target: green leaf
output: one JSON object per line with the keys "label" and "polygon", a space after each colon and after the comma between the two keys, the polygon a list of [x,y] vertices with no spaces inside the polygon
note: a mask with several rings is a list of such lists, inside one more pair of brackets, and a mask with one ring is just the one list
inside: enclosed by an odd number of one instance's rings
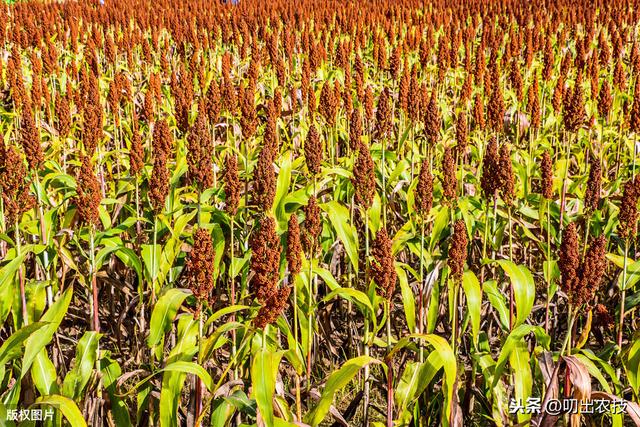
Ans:
{"label": "green leaf", "polygon": [[440,240],[440,236],[443,230],[448,226],[449,222],[449,210],[446,206],[442,206],[439,210],[436,216],[431,234],[431,240],[429,246],[432,251],[436,243]]}
{"label": "green leaf", "polygon": [[86,427],[87,425],[81,412],[73,401],[66,397],[58,395],[50,395],[48,396],[38,398],[32,406],[41,405],[48,405],[60,410],[72,427]]}
{"label": "green leaf", "polygon": [[149,348],[156,351],[156,357],[160,360],[162,350],[161,346],[157,347],[164,339],[164,334],[168,332],[179,308],[187,296],[192,295],[189,290],[177,288],[171,288],[166,291],[158,300],[151,315],[149,336],[147,342]]}
{"label": "green leaf", "polygon": [[400,286],[403,305],[406,320],[409,331],[416,331],[415,303],[415,299],[413,291],[408,282],[407,274],[406,273],[399,263],[395,263],[395,268]]}
{"label": "green leaf", "polygon": [[276,192],[272,206],[272,211],[273,215],[278,221],[279,225],[286,224],[287,219],[285,216],[285,207],[284,205],[285,197],[288,193],[291,177],[292,161],[290,152],[287,152],[280,156],[281,162],[279,166],[277,181]]}
{"label": "green leaf", "polygon": [[102,335],[95,331],[87,331],[79,341],[76,350],[75,364],[72,370],[67,373],[63,383],[63,395],[74,400],[80,397],[90,378],[97,358],[99,340]]}
{"label": "green leaf", "polygon": [[623,274],[620,274],[618,278],[618,287],[622,290],[633,288],[640,278],[640,260],[627,264],[626,273],[626,282],[623,283]]}
{"label": "green leaf", "polygon": [[[527,349],[526,343],[520,340],[515,345],[510,355],[509,360],[514,372],[514,387],[516,399],[521,402],[525,402],[531,395],[531,393],[533,382],[530,365],[529,364],[531,357]],[[521,423],[531,418],[531,414],[518,413],[518,422]]]}
{"label": "green leaf", "polygon": [[315,427],[319,425],[324,419],[328,413],[334,397],[335,393],[345,387],[363,367],[373,363],[382,363],[376,359],[369,356],[361,356],[349,360],[343,364],[341,368],[330,375],[323,390],[319,401],[309,414],[305,417],[305,421]]}
{"label": "green leaf", "polygon": [[633,389],[636,396],[639,394],[640,390],[640,339],[635,339],[632,346],[629,351],[626,358],[625,362],[625,366],[629,380],[629,383]]}
{"label": "green leaf", "polygon": [[121,369],[117,361],[112,360],[108,357],[103,357],[100,361],[100,368],[102,375],[103,386],[108,392],[111,405],[111,412],[113,415],[115,423],[118,427],[131,427],[131,422],[127,406],[118,395],[116,386],[118,378],[121,376]]}
{"label": "green leaf", "polygon": [[375,319],[375,312],[372,304],[368,296],[363,292],[359,290],[352,288],[345,288],[341,287],[329,293],[322,301],[328,301],[332,299],[336,296],[340,296],[348,300],[353,301],[357,303],[357,305],[363,306],[367,310],[365,314]]}
{"label": "green leaf", "polygon": [[32,334],[27,340],[25,346],[25,351],[22,364],[21,378],[25,376],[37,356],[44,347],[49,343],[67,311],[72,295],[72,288],[68,288],[53,304],[43,315],[40,320],[42,322],[48,322],[48,324]]}
{"label": "green leaf", "polygon": [[187,361],[177,361],[172,363],[171,363],[156,372],[156,373],[165,372],[177,372],[196,375],[200,378],[207,389],[212,392],[214,391],[214,383],[211,377],[207,371],[201,366],[196,363]]}
{"label": "green leaf", "polygon": [[23,327],[14,333],[4,342],[0,348],[0,366],[4,365],[8,362],[18,357],[22,354],[22,347],[24,342],[36,331],[37,331],[48,324],[45,322],[36,322]]}
{"label": "green leaf", "polygon": [[497,281],[491,280],[483,283],[483,290],[492,306],[498,313],[499,319],[503,330],[508,330],[509,322],[509,310],[507,307],[504,296],[497,287]]}
{"label": "green leaf", "polygon": [[[259,348],[253,356],[253,362],[251,366],[251,375],[253,383],[253,395],[256,401],[261,415],[267,427],[274,426],[273,399],[278,368],[283,352],[279,351],[275,352],[267,348]],[[263,336],[263,341],[267,338]]]}
{"label": "green leaf", "polygon": [[344,246],[347,254],[357,274],[359,272],[358,265],[358,249],[359,245],[357,232],[350,222],[350,213],[348,209],[337,201],[331,201],[320,206],[326,212],[334,229],[338,237]]}
{"label": "green leaf", "polygon": [[13,279],[24,259],[25,253],[20,256],[15,258],[5,265],[0,270],[0,326],[3,324],[11,309],[12,301],[12,294],[14,293],[13,284]]}
{"label": "green leaf", "polygon": [[34,384],[41,395],[59,394],[59,388],[57,382],[57,375],[55,367],[49,358],[46,349],[43,348],[35,359],[31,370],[31,374]]}
{"label": "green leaf", "polygon": [[418,362],[408,362],[400,379],[400,380],[396,386],[394,393],[394,398],[399,412],[405,411],[414,397],[417,389],[419,385],[420,371],[421,364]]}
{"label": "green leaf", "polygon": [[471,321],[472,335],[474,342],[477,346],[478,340],[478,334],[480,330],[481,313],[482,303],[482,291],[477,277],[472,271],[468,270],[464,272],[462,285],[466,296],[467,307]]}
{"label": "green leaf", "polygon": [[545,331],[541,327],[523,324],[518,326],[509,334],[502,348],[496,363],[492,387],[495,387],[505,369],[507,361],[516,347],[521,341],[524,336],[537,330]]}
{"label": "green leaf", "polygon": [[517,265],[509,260],[497,260],[496,262],[500,265],[511,280],[513,288],[515,302],[516,316],[514,327],[523,324],[532,310],[535,299],[535,285],[531,273],[527,267],[523,265]]}
{"label": "green leaf", "polygon": [[145,272],[147,281],[151,282],[153,279],[158,277],[160,269],[160,260],[162,252],[162,248],[160,244],[152,245],[154,244],[142,244],[141,247],[141,253],[143,261],[145,268]]}

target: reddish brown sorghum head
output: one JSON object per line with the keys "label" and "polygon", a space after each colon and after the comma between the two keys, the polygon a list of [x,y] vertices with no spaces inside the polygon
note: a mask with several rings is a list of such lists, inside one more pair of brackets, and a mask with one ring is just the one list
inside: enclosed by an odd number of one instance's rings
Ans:
{"label": "reddish brown sorghum head", "polygon": [[369,84],[366,88],[363,101],[365,112],[365,118],[368,123],[372,123],[373,119],[374,104],[374,100],[373,89]]}
{"label": "reddish brown sorghum head", "polygon": [[564,292],[571,297],[573,291],[576,287],[579,280],[580,259],[579,246],[579,240],[577,230],[575,223],[570,223],[564,232],[560,248],[558,264],[561,274],[562,279],[561,286]]}
{"label": "reddish brown sorghum head", "polygon": [[164,208],[166,198],[169,192],[170,181],[169,172],[167,164],[167,159],[165,153],[158,151],[154,159],[153,167],[149,183],[149,195],[153,209],[156,213],[161,212]]}
{"label": "reddish brown sorghum head", "polygon": [[452,277],[456,280],[461,280],[467,256],[468,239],[466,226],[463,220],[457,220],[454,225],[454,229],[449,248],[448,256],[448,260],[447,262],[451,272]]}
{"label": "reddish brown sorghum head", "polygon": [[565,127],[569,132],[576,132],[586,123],[586,115],[584,103],[583,91],[580,78],[577,78],[572,92],[564,97],[564,106],[563,119]]}
{"label": "reddish brown sorghum head", "polygon": [[267,151],[267,153],[261,153],[255,168],[252,191],[252,198],[255,205],[259,206],[262,211],[266,212],[271,209],[275,195],[276,187],[276,178],[273,166],[273,158],[267,147],[265,146],[262,151]]}
{"label": "reddish brown sorghum head", "polygon": [[168,159],[171,153],[172,139],[168,125],[165,120],[159,120],[155,126],[153,136],[153,151],[154,157],[153,168],[149,184],[149,195],[153,208],[156,213],[160,212],[164,207],[166,198],[169,192],[169,180]]}
{"label": "reddish brown sorghum head", "polygon": [[229,214],[233,216],[237,213],[240,197],[240,191],[242,184],[238,175],[237,156],[228,153],[225,160],[224,180],[225,200],[225,211]]}
{"label": "reddish brown sorghum head", "polygon": [[551,157],[548,151],[544,151],[541,162],[541,181],[542,193],[543,197],[549,200],[553,197],[553,177],[552,162]]}
{"label": "reddish brown sorghum head", "polygon": [[251,270],[254,274],[250,283],[251,290],[262,304],[265,304],[276,291],[277,284],[279,279],[279,271],[281,248],[280,239],[275,230],[275,223],[274,219],[268,216],[264,216],[260,221],[259,229],[253,232],[249,242],[252,251],[251,264]]}
{"label": "reddish brown sorghum head", "polygon": [[305,215],[305,220],[304,225],[305,233],[303,236],[303,244],[305,251],[310,252],[314,250],[318,238],[322,230],[322,226],[320,214],[320,209],[315,196],[311,196],[307,205],[303,208]]}
{"label": "reddish brown sorghum head", "polygon": [[144,148],[142,144],[138,121],[137,117],[134,113],[132,120],[132,131],[131,144],[129,154],[130,168],[130,172],[132,176],[138,176],[140,172],[144,167]]}
{"label": "reddish brown sorghum head", "polygon": [[29,190],[29,182],[27,178],[27,173],[23,157],[12,145],[5,149],[2,139],[2,135],[0,135],[0,168],[0,191],[4,205],[5,225],[10,228],[14,222],[18,221],[21,215],[30,209],[35,205],[35,201]]}
{"label": "reddish brown sorghum head", "polygon": [[[493,83],[493,88],[488,102],[487,111],[487,116],[489,127],[496,132],[501,132],[504,127],[505,103],[498,77],[492,77]],[[493,74],[499,77],[499,70],[495,70]]]}
{"label": "reddish brown sorghum head", "polygon": [[350,149],[354,151],[359,150],[362,143],[361,141],[361,137],[363,133],[362,122],[362,116],[359,109],[355,108],[352,112],[350,117],[349,128],[349,143]]}
{"label": "reddish brown sorghum head", "polygon": [[276,106],[273,100],[267,104],[267,114],[263,137],[263,148],[261,153],[261,157],[269,157],[270,161],[273,162],[279,151],[278,129],[277,124],[278,115]]}
{"label": "reddish brown sorghum head", "polygon": [[592,240],[580,269],[580,279],[579,283],[569,296],[572,303],[577,306],[584,304],[593,305],[595,295],[602,282],[606,268],[606,249],[607,241],[603,234]]}
{"label": "reddish brown sorghum head", "polygon": [[555,112],[558,113],[562,107],[565,89],[564,86],[565,82],[562,73],[558,78],[553,94],[552,101],[552,105]]}
{"label": "reddish brown sorghum head", "polygon": [[375,179],[374,166],[369,149],[366,143],[361,142],[358,152],[355,164],[354,163],[352,183],[355,189],[355,195],[356,203],[364,209],[368,209],[372,204],[376,191],[376,184]]}
{"label": "reddish brown sorghum head", "polygon": [[493,137],[490,141],[486,148],[483,161],[483,167],[481,179],[481,187],[486,198],[492,198],[496,197],[496,193],[500,188],[500,157],[498,147],[497,138]]}
{"label": "reddish brown sorghum head", "polygon": [[631,132],[640,132],[640,80],[636,79],[633,102],[629,119],[629,128]]}
{"label": "reddish brown sorghum head", "polygon": [[514,176],[510,154],[510,149],[509,145],[505,143],[500,147],[500,166],[499,170],[500,174],[500,184],[501,186],[500,191],[503,199],[506,204],[511,204],[512,201],[515,194],[515,189]]}
{"label": "reddish brown sorghum head", "polygon": [[55,114],[57,118],[57,130],[60,137],[63,138],[67,137],[69,135],[71,128],[71,116],[68,97],[63,96],[59,91],[56,96],[55,107]]}
{"label": "reddish brown sorghum head", "polygon": [[216,125],[218,120],[221,107],[220,98],[220,92],[217,81],[214,78],[209,85],[206,95],[206,107],[207,115],[212,126]]}
{"label": "reddish brown sorghum head", "polygon": [[415,192],[416,209],[421,215],[426,216],[431,210],[433,202],[433,176],[430,169],[430,165],[428,160],[424,159],[422,163]]}
{"label": "reddish brown sorghum head", "polygon": [[304,144],[304,151],[307,168],[311,175],[316,175],[320,173],[323,154],[323,145],[314,123],[312,122]]}
{"label": "reddish brown sorghum head", "polygon": [[375,134],[377,138],[384,138],[388,136],[392,129],[392,121],[389,89],[385,87],[379,98],[376,113],[376,123]]}
{"label": "reddish brown sorghum head", "polygon": [[189,288],[200,303],[213,303],[213,297],[212,292],[215,280],[215,252],[212,240],[211,235],[205,228],[199,228],[193,235],[194,242],[191,250],[188,254],[185,264],[185,273],[183,277],[184,287]]}
{"label": "reddish brown sorghum head", "polygon": [[338,100],[335,95],[335,90],[332,84],[328,81],[324,83],[324,84],[321,90],[320,98],[319,109],[320,114],[324,117],[327,124],[330,127],[334,126],[335,124],[338,107]]}
{"label": "reddish brown sorghum head", "polygon": [[631,179],[625,183],[620,209],[618,216],[619,223],[618,228],[618,235],[624,239],[629,238],[635,229],[638,215],[638,200],[640,196],[640,179],[635,180]]}
{"label": "reddish brown sorghum head", "polygon": [[372,277],[378,288],[381,296],[391,301],[397,280],[397,274],[395,270],[394,260],[392,250],[392,242],[387,233],[386,228],[381,228],[377,233],[375,238],[372,244],[371,253],[373,260],[371,266],[371,271]]}
{"label": "reddish brown sorghum head", "polygon": [[593,323],[594,327],[598,327],[602,328],[606,330],[611,330],[615,324],[615,320],[613,316],[609,312],[606,306],[602,304],[596,304],[593,310]]}
{"label": "reddish brown sorghum head", "polygon": [[450,205],[456,201],[456,189],[457,185],[456,170],[456,166],[451,147],[445,147],[442,163],[442,190],[443,204]]}
{"label": "reddish brown sorghum head", "polygon": [[520,72],[520,65],[518,61],[515,60],[511,62],[511,68],[509,78],[510,76],[510,82],[512,87],[516,94],[517,100],[522,100],[523,96],[523,85],[524,85],[521,73]]}
{"label": "reddish brown sorghum head", "polygon": [[80,219],[85,224],[94,226],[99,224],[99,208],[102,196],[101,191],[100,184],[94,172],[91,160],[89,156],[83,156],[81,165],[76,179],[77,183],[77,197],[75,201]]}
{"label": "reddish brown sorghum head", "polygon": [[254,325],[259,329],[263,329],[268,325],[276,322],[279,316],[283,313],[287,306],[288,299],[291,292],[291,287],[283,286],[275,291],[262,305],[254,321]]}
{"label": "reddish brown sorghum head", "polygon": [[598,102],[597,106],[598,108],[598,112],[603,120],[608,121],[609,114],[611,110],[611,106],[613,101],[613,97],[611,91],[611,87],[606,79],[601,86],[598,98]]}
{"label": "reddish brown sorghum head", "polygon": [[539,88],[538,79],[535,75],[533,82],[528,90],[527,99],[527,109],[531,117],[531,129],[538,129],[541,124],[541,110],[539,96]]}
{"label": "reddish brown sorghum head", "polygon": [[241,113],[240,122],[242,130],[242,134],[245,139],[251,138],[254,134],[258,125],[258,117],[254,102],[255,94],[255,89],[253,85],[249,85],[248,87],[240,90],[239,95],[241,103],[240,104],[240,109]]}
{"label": "reddish brown sorghum head", "polygon": [[291,275],[294,276],[300,272],[302,259],[302,247],[298,219],[295,213],[290,216],[288,223],[287,248],[286,256],[288,264],[288,268]]}
{"label": "reddish brown sorghum head", "polygon": [[480,130],[484,130],[485,126],[485,120],[484,105],[480,94],[476,94],[474,101],[474,117],[475,129]]}
{"label": "reddish brown sorghum head", "polygon": [[187,157],[189,181],[200,191],[213,186],[213,174],[212,157],[214,149],[213,142],[210,134],[207,129],[207,119],[204,104],[200,104],[198,115],[194,124],[191,128],[187,139],[188,147]]}
{"label": "reddish brown sorghum head", "polygon": [[36,125],[33,113],[29,105],[25,105],[22,116],[20,134],[20,142],[24,151],[30,169],[35,170],[40,169],[42,164],[44,161],[44,155],[42,150],[39,130]]}
{"label": "reddish brown sorghum head", "polygon": [[437,143],[440,137],[440,130],[442,126],[442,120],[436,98],[436,90],[432,90],[426,110],[424,119],[425,127],[425,134],[428,140],[432,144]]}

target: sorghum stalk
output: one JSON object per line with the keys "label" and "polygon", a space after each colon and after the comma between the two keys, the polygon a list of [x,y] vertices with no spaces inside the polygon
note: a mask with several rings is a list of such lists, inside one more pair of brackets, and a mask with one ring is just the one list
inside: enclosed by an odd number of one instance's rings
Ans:
{"label": "sorghum stalk", "polygon": [[382,198],[381,202],[382,214],[383,218],[382,227],[385,227],[387,222],[386,217],[386,176],[385,169],[386,165],[385,154],[385,147],[386,143],[383,137],[381,142],[382,150],[381,174],[382,176]]}
{"label": "sorghum stalk", "polygon": [[625,241],[624,258],[623,263],[622,280],[623,288],[621,293],[620,310],[619,318],[617,342],[619,350],[620,351],[622,350],[623,330],[624,325],[625,309],[626,288],[627,274],[627,266],[628,262],[627,260],[629,248],[629,238],[626,238]]}
{"label": "sorghum stalk", "polygon": [[[557,381],[558,374],[560,366],[560,361],[559,359],[551,376],[551,381],[544,395],[542,405],[545,408],[551,397],[550,391],[553,387],[554,382]],[[558,356],[562,357],[565,353],[569,339],[570,332],[573,328],[576,316],[571,310],[569,314],[569,319],[568,332],[564,339],[562,347]],[[536,425],[543,425],[544,417],[548,414],[544,410],[539,416]]]}
{"label": "sorghum stalk", "polygon": [[[38,211],[40,229],[42,244],[46,247],[48,244],[48,239],[45,224],[44,214],[41,201],[39,173],[35,170],[33,172],[36,179],[36,191]],[[48,268],[49,264],[49,257],[48,251],[44,250],[43,253],[43,262],[47,281],[46,292],[47,303],[49,307],[53,304],[53,297],[50,272]]]}
{"label": "sorghum stalk", "polygon": [[152,278],[151,300],[151,304],[155,304],[155,298],[156,278],[157,280],[156,273],[157,264],[158,260],[156,258],[157,235],[157,217],[154,217],[153,230],[153,236],[152,259],[152,275],[151,280]]}
{"label": "sorghum stalk", "polygon": [[[313,346],[313,315],[312,302],[314,299],[313,287],[312,280],[314,280],[313,269],[313,261],[316,239],[314,235],[311,242],[309,252],[309,265],[308,288],[309,301],[308,302],[308,326],[309,330],[308,332],[307,355],[307,383],[306,387],[307,395],[311,398],[309,393],[311,384],[311,365]],[[316,190],[317,182],[316,176],[314,173],[313,180],[313,197],[315,197],[317,189]]]}
{"label": "sorghum stalk", "polygon": [[[230,270],[230,303],[232,306],[236,304],[236,291],[235,287],[233,263],[234,263],[234,241],[235,223],[234,216],[230,216]],[[232,357],[236,354],[237,349],[235,328],[232,332]],[[234,380],[238,378],[238,373],[237,368],[234,368]],[[231,317],[231,322],[235,321],[235,312]]]}
{"label": "sorghum stalk", "polygon": [[[565,168],[563,180],[560,211],[559,236],[561,240],[562,235],[564,228],[564,214],[566,199],[567,184],[568,180],[569,170],[570,154],[571,140],[571,136],[566,145],[566,152],[567,156],[565,164]],[[564,137],[564,130],[563,135]]]}
{"label": "sorghum stalk", "polygon": [[[25,280],[23,268],[22,263],[19,267],[19,277],[20,295],[22,310],[23,326],[28,325],[28,313],[26,300],[25,285]],[[19,231],[19,223],[16,218],[15,225],[15,235],[16,253],[16,257],[21,257],[21,247]]]}
{"label": "sorghum stalk", "polygon": [[551,260],[551,240],[550,229],[551,225],[550,214],[550,201],[548,198],[546,201],[546,209],[547,231],[547,261],[548,265],[546,275],[546,294],[545,317],[545,332],[548,332],[549,317],[550,299],[550,295],[551,281],[549,268]]}
{"label": "sorghum stalk", "polygon": [[[393,427],[393,358],[388,356],[387,365],[387,427]],[[391,325],[390,321],[391,311],[391,300],[389,298],[385,300],[385,306],[387,313],[386,325],[387,341],[387,350],[390,355],[391,349]]]}
{"label": "sorghum stalk", "polygon": [[[370,372],[369,364],[367,364],[364,369],[364,387],[363,410],[363,425],[368,427],[369,414],[370,388],[369,380]],[[365,287],[368,286],[368,263],[370,250],[369,245],[369,220],[368,213],[365,209],[365,278]],[[364,355],[369,357],[370,350],[368,338],[370,327],[368,318],[365,314],[364,321]]]}
{"label": "sorghum stalk", "polygon": [[489,202],[487,199],[486,203],[485,212],[484,230],[483,241],[482,258],[483,260],[481,268],[481,281],[483,284],[484,280],[485,265],[484,261],[487,256],[487,238],[488,234],[489,216]]}
{"label": "sorghum stalk", "polygon": [[98,303],[98,295],[96,275],[95,252],[95,228],[93,224],[90,224],[89,235],[90,233],[90,272],[92,295],[92,323],[94,331],[99,332],[100,330],[99,324]]}
{"label": "sorghum stalk", "polygon": [[[424,293],[424,233],[425,231],[424,218],[421,218],[421,230],[420,253],[420,276],[419,299],[419,306],[420,310],[419,315],[419,320],[418,333],[423,334],[424,311],[424,303],[423,301]],[[421,364],[424,360],[424,349],[422,345],[420,345],[419,357]]]}
{"label": "sorghum stalk", "polygon": [[[512,223],[511,206],[509,205],[507,209],[508,213],[509,231],[509,259],[513,261],[513,240]],[[514,293],[513,284],[511,280],[509,286],[510,290],[509,295],[510,304],[510,308],[509,329],[512,330],[514,322]]]}

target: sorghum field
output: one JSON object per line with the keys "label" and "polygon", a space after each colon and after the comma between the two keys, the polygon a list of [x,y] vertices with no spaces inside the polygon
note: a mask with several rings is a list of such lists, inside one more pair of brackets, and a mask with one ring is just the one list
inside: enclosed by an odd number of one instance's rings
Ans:
{"label": "sorghum field", "polygon": [[414,0],[330,1],[242,0],[236,5],[200,0],[108,0],[53,3],[23,2],[0,8],[0,426],[188,426],[640,426],[640,335],[636,332],[640,299],[640,251],[637,227],[640,165],[635,163],[640,131],[640,1],[547,0],[543,2]]}

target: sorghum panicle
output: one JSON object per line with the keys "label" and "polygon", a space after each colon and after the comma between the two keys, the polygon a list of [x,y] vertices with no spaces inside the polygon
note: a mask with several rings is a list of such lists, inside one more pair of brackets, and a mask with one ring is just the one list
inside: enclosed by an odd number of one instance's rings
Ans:
{"label": "sorghum panicle", "polygon": [[372,277],[380,292],[380,295],[391,301],[397,280],[397,274],[395,270],[394,260],[392,250],[392,242],[387,233],[386,229],[383,226],[377,233],[371,248],[371,255],[373,259],[371,266],[371,271]]}
{"label": "sorghum panicle", "polygon": [[212,290],[213,290],[215,278],[215,252],[211,235],[205,228],[200,228],[193,234],[194,243],[185,263],[185,273],[183,277],[184,287],[190,289],[199,302],[213,304],[213,299]]}
{"label": "sorghum panicle", "polygon": [[93,170],[93,165],[89,156],[82,156],[82,163],[77,176],[77,197],[75,201],[80,219],[84,223],[88,225],[99,225],[99,208],[102,196],[100,184]]}
{"label": "sorghum panicle", "polygon": [[448,259],[447,263],[451,271],[451,274],[454,279],[460,281],[464,271],[464,267],[467,257],[468,241],[466,225],[463,220],[457,220],[454,225],[454,229],[449,248],[448,255]]}

